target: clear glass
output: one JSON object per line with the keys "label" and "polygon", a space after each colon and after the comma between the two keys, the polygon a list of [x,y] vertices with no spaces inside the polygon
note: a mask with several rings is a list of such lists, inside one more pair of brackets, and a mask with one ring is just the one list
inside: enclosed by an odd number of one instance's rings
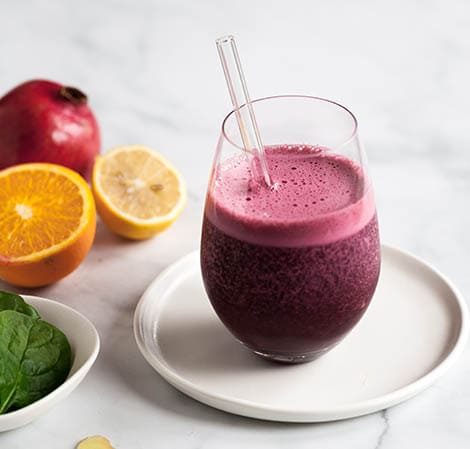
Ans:
{"label": "clear glass", "polygon": [[224,120],[211,173],[206,200],[201,241],[201,270],[206,291],[216,313],[234,337],[257,354],[271,360],[293,363],[313,360],[338,344],[357,323],[366,311],[375,290],[380,270],[380,248],[377,217],[371,183],[367,171],[365,155],[358,138],[356,119],[350,111],[335,102],[315,97],[299,96],[279,96],[257,100],[252,103],[263,137],[267,164],[274,187],[269,187],[256,176],[259,163],[255,154],[243,149],[235,111],[231,112]]}

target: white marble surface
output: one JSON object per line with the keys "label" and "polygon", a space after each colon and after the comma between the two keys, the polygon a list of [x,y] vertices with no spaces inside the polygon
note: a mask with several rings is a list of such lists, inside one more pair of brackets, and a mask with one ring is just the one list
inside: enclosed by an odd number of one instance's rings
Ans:
{"label": "white marble surface", "polygon": [[172,229],[152,240],[138,243],[123,242],[99,225],[93,250],[77,271],[57,285],[31,292],[61,301],[81,311],[96,324],[102,339],[102,351],[96,364],[79,389],[46,416],[27,427],[0,435],[1,449],[39,448],[68,449],[84,436],[99,433],[109,437],[117,449],[163,447],[181,449],[280,448],[420,448],[469,448],[470,392],[470,355],[466,352],[460,362],[433,387],[408,402],[381,413],[342,422],[317,425],[293,425],[269,423],[232,416],[197,403],[170,387],[150,368],[138,352],[132,336],[132,313],[147,284],[168,264],[197,247],[205,186],[221,120],[228,108],[228,100],[213,40],[228,31],[237,35],[253,97],[284,93],[304,93],[333,98],[350,107],[357,115],[375,183],[383,240],[411,251],[437,265],[469,296],[470,213],[468,203],[470,187],[470,4],[464,0],[374,2],[370,1],[220,1],[102,0],[98,1],[26,0],[0,3],[0,52],[3,62],[0,77],[0,87],[3,92],[27,78],[44,77],[75,85],[87,92],[101,124],[104,150],[119,144],[143,142],[160,150],[180,167],[189,184],[190,198],[186,211]]}

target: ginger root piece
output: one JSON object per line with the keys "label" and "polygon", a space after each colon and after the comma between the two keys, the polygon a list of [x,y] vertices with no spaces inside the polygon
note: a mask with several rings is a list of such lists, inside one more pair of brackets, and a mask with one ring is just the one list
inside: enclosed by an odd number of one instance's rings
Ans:
{"label": "ginger root piece", "polygon": [[79,442],[75,449],[114,449],[109,440],[101,436],[97,435],[98,436],[94,436],[88,437]]}

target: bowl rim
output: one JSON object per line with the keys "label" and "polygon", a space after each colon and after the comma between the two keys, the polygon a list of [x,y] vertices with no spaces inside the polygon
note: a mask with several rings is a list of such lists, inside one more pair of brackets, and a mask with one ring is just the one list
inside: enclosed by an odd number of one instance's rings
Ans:
{"label": "bowl rim", "polygon": [[[70,385],[84,377],[94,363],[98,355],[100,348],[100,340],[99,335],[95,327],[89,319],[79,312],[71,307],[52,299],[32,295],[20,294],[25,301],[29,304],[30,300],[42,302],[48,306],[57,308],[69,314],[74,315],[76,319],[85,323],[93,337],[93,345],[90,354],[82,365],[71,375],[70,374],[64,382],[45,396],[24,407],[17,410],[0,415],[0,424],[9,421],[19,420],[25,417],[25,415],[33,414],[47,403],[55,400],[59,396],[67,391]],[[66,330],[61,329],[63,333],[67,335]]]}

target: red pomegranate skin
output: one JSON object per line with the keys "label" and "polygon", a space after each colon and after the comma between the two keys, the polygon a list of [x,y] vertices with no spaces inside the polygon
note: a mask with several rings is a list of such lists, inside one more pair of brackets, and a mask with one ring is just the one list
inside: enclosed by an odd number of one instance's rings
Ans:
{"label": "red pomegranate skin", "polygon": [[88,104],[86,95],[76,88],[67,87],[55,82],[44,80],[30,80],[19,85],[0,98],[0,169],[27,162],[47,162],[63,165],[80,173],[86,180],[90,180],[94,160],[100,149],[100,134],[98,124]]}

